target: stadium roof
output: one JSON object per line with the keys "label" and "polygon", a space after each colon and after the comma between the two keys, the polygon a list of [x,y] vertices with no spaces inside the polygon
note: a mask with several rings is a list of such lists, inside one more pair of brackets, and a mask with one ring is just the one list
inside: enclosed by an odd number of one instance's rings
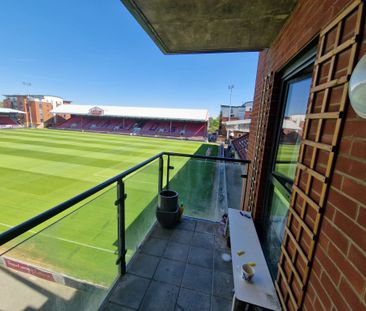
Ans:
{"label": "stadium roof", "polygon": [[37,94],[19,94],[7,95],[5,94],[1,96],[6,97],[12,97],[23,96],[38,97],[46,97],[44,96],[51,97],[55,97],[62,98],[62,97],[54,95],[49,95],[41,94],[43,95]]}
{"label": "stadium roof", "polygon": [[177,120],[200,121],[208,121],[208,110],[204,109],[191,109],[169,108],[136,107],[116,106],[103,106],[81,105],[60,105],[51,111],[53,113],[60,114],[86,115],[119,117],[132,118],[143,118],[169,120]]}
{"label": "stadium roof", "polygon": [[21,114],[25,114],[25,112],[18,110],[7,108],[0,108],[0,113],[7,113],[5,114],[12,113]]}

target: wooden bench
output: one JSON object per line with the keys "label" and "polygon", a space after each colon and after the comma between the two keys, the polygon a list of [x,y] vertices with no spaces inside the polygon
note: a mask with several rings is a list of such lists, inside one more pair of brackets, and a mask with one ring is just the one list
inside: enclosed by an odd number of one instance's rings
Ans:
{"label": "wooden bench", "polygon": [[[229,224],[233,272],[234,286],[234,292],[232,310],[236,309],[237,302],[240,301],[248,305],[252,305],[272,310],[281,310],[277,295],[274,286],[261,246],[257,234],[252,218],[248,212],[243,212],[229,208]],[[256,262],[255,274],[252,280],[248,282],[243,279],[241,269],[242,265],[248,262]],[[240,256],[238,252],[246,252]]]}

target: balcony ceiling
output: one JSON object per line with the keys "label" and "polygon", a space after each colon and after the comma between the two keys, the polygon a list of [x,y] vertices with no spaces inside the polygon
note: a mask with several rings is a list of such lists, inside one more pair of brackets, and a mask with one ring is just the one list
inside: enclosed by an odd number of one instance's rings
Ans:
{"label": "balcony ceiling", "polygon": [[252,51],[259,51],[269,47],[295,6],[298,0],[120,0],[128,9],[163,52],[167,54],[202,53],[209,52]]}

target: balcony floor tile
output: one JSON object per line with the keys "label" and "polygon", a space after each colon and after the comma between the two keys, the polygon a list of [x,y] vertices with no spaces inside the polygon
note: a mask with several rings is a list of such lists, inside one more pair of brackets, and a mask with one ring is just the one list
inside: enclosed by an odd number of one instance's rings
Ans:
{"label": "balcony floor tile", "polygon": [[197,265],[205,268],[212,269],[213,269],[213,250],[211,249],[203,248],[199,247],[195,247],[191,246],[188,259],[188,263],[193,265]]}
{"label": "balcony floor tile", "polygon": [[152,281],[149,288],[146,293],[141,308],[138,310],[145,311],[159,311],[163,310],[168,311],[174,311],[179,291],[179,287],[172,285],[155,281]]}
{"label": "balcony floor tile", "polygon": [[177,303],[176,311],[180,310],[180,311],[184,310],[185,311],[194,311],[198,310],[203,311],[210,311],[210,295],[205,294],[195,291],[187,289],[182,288],[180,291]]}
{"label": "balcony floor tile", "polygon": [[163,255],[163,257],[170,259],[186,262],[189,251],[189,245],[181,244],[179,243],[169,242],[165,251]]}
{"label": "balcony floor tile", "polygon": [[193,233],[192,231],[180,230],[178,229],[173,232],[173,233],[170,240],[171,241],[178,243],[186,244],[190,244],[192,239]]}
{"label": "balcony floor tile", "polygon": [[226,241],[222,234],[223,230],[220,224],[201,220],[184,217],[179,225],[173,229],[165,229],[156,224],[138,252],[134,256],[127,268],[127,274],[123,276],[114,290],[104,310],[117,311],[141,310],[204,311],[221,311],[230,310],[233,286],[231,262],[225,262],[222,257],[223,254],[230,254],[230,250],[226,245]]}
{"label": "balcony floor tile", "polygon": [[[146,291],[150,283],[151,282],[147,279],[128,274],[124,276],[124,281],[119,283],[112,296],[111,297],[111,301],[119,305],[136,309],[139,308]],[[114,304],[110,309],[115,309],[116,307]]]}
{"label": "balcony floor tile", "polygon": [[134,260],[129,270],[130,273],[143,277],[150,278],[154,275],[155,271],[160,259],[159,257],[139,253]]}
{"label": "balcony floor tile", "polygon": [[186,288],[200,291],[206,293],[211,293],[212,285],[212,270],[193,265],[188,264],[185,271],[182,284],[182,287]]}
{"label": "balcony floor tile", "polygon": [[211,311],[230,311],[232,306],[232,301],[231,299],[227,299],[220,297],[212,296],[211,303]]}
{"label": "balcony floor tile", "polygon": [[155,280],[179,286],[181,283],[183,276],[185,268],[185,264],[181,262],[162,258],[156,271],[154,277]]}
{"label": "balcony floor tile", "polygon": [[191,245],[194,246],[206,248],[213,248],[214,244],[214,236],[213,234],[205,233],[195,232],[191,240]]}
{"label": "balcony floor tile", "polygon": [[160,239],[151,237],[143,244],[141,249],[143,253],[156,256],[162,256],[164,252],[167,245],[168,241],[164,239]]}

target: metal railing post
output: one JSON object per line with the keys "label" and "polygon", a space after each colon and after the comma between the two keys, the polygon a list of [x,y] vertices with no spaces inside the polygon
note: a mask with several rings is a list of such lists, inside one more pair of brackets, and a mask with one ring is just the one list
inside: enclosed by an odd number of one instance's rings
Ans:
{"label": "metal railing post", "polygon": [[170,174],[170,155],[168,155],[167,166],[167,170],[166,177],[167,175],[166,185],[166,189],[169,190],[169,186]]}
{"label": "metal railing post", "polygon": [[162,190],[163,184],[163,173],[164,163],[163,156],[162,154],[159,158],[159,172],[158,189],[158,190],[159,195]]}
{"label": "metal railing post", "polygon": [[122,275],[126,273],[126,255],[125,232],[125,200],[127,196],[125,192],[125,187],[124,183],[122,179],[117,181],[117,201],[116,201],[118,217],[118,251],[119,251],[118,255],[117,264],[119,264],[119,270]]}
{"label": "metal railing post", "polygon": [[245,179],[245,182],[243,182],[242,187],[242,192],[240,205],[240,209],[243,210],[247,210],[244,204],[245,204],[246,199],[247,189],[249,173],[250,163],[246,163],[245,166],[245,170],[246,170],[245,174],[241,175],[241,178]]}

